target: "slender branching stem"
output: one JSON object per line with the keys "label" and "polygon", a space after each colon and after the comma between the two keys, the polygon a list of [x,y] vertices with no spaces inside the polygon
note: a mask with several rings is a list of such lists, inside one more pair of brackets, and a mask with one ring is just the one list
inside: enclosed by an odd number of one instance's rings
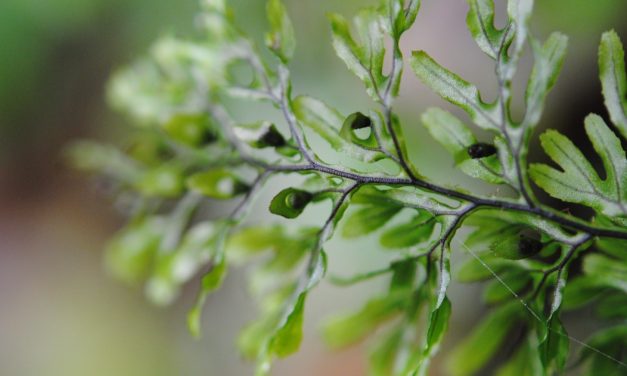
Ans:
{"label": "slender branching stem", "polygon": [[[386,126],[394,143],[398,157],[397,162],[408,177],[397,177],[381,175],[362,174],[326,165],[318,161],[306,144],[291,105],[287,72],[286,67],[279,67],[278,91],[273,88],[265,70],[252,52],[249,60],[255,70],[263,79],[268,96],[279,108],[288,126],[290,134],[305,162],[300,164],[271,164],[251,155],[233,132],[234,123],[223,108],[216,104],[209,104],[209,111],[220,124],[229,142],[237,151],[243,161],[255,167],[260,168],[268,174],[275,173],[288,173],[313,171],[353,181],[355,189],[363,185],[372,185],[383,184],[393,186],[403,186],[419,188],[467,203],[472,204],[472,209],[490,208],[528,213],[573,230],[593,236],[627,239],[627,232],[595,226],[583,220],[562,214],[546,207],[534,204],[535,200],[527,192],[527,186],[522,175],[518,150],[511,142],[508,144],[512,153],[516,151],[515,159],[521,194],[525,197],[525,204],[500,198],[490,198],[478,196],[432,183],[414,175],[401,150],[400,142],[392,124],[391,87],[393,78],[403,66],[399,48],[395,48],[393,63],[388,84],[383,94],[377,87],[376,91],[380,98],[384,111]],[[502,111],[505,117],[507,93],[501,93]],[[502,79],[500,59],[497,59],[497,76]],[[500,86],[504,87],[504,82],[499,82]],[[508,120],[504,117],[503,124]]]}
{"label": "slender branching stem", "polygon": [[503,60],[507,54],[505,50],[507,38],[512,26],[509,22],[505,29],[498,51],[496,51],[496,62],[495,71],[499,90],[498,103],[501,116],[500,129],[505,138],[507,146],[514,159],[514,166],[516,170],[517,186],[519,192],[529,207],[536,207],[536,200],[523,173],[523,166],[524,162],[521,150],[520,145],[514,145],[508,126],[510,120],[509,103],[511,96],[511,89],[504,76],[503,67]]}
{"label": "slender branching stem", "polygon": [[575,255],[577,250],[584,244],[590,240],[592,236],[588,235],[582,238],[581,240],[574,244],[570,245],[568,251],[561,260],[557,264],[552,267],[548,269],[543,271],[543,275],[534,292],[531,299],[535,299],[538,295],[550,275],[557,272],[557,282],[556,289],[559,288],[559,281],[563,272],[565,268]]}

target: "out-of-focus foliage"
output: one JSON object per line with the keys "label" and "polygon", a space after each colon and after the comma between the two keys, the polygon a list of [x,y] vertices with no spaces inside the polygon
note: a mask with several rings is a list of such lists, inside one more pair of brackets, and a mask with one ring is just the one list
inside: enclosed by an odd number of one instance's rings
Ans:
{"label": "out-of-focus foliage", "polygon": [[[150,299],[161,304],[175,300],[181,286],[202,271],[201,290],[188,318],[191,331],[199,336],[201,311],[207,295],[220,286],[231,266],[252,262],[251,290],[260,303],[261,316],[243,331],[237,342],[244,355],[257,361],[257,375],[267,375],[274,360],[298,351],[308,295],[326,275],[327,261],[324,245],[333,236],[346,213],[343,234],[353,238],[376,232],[382,247],[398,253],[398,259],[376,271],[337,282],[348,284],[383,275],[390,275],[389,289],[373,295],[359,311],[330,318],[323,334],[332,347],[345,347],[375,333],[381,337],[371,351],[371,374],[423,375],[440,348],[454,304],[446,296],[451,279],[450,255],[454,239],[473,257],[460,268],[459,279],[468,282],[490,279],[483,297],[494,309],[452,353],[452,374],[474,374],[499,361],[499,374],[550,374],[564,372],[571,341],[560,319],[561,310],[579,308],[596,300],[600,324],[626,316],[619,303],[625,301],[625,262],[627,179],[624,150],[625,74],[621,40],[614,31],[603,34],[599,56],[603,93],[616,133],[597,114],[587,117],[585,129],[604,166],[601,175],[569,139],[550,129],[541,136],[542,147],[560,169],[543,164],[528,165],[529,144],[542,116],[546,97],[556,83],[566,54],[567,37],[555,32],[543,42],[532,36],[528,27],[534,5],[532,0],[508,0],[506,25],[497,28],[493,0],[469,0],[468,27],[479,48],[494,62],[499,94],[493,102],[485,102],[478,87],[441,65],[425,51],[415,51],[409,60],[413,72],[440,97],[467,112],[470,122],[490,135],[484,143],[463,120],[441,109],[429,109],[421,118],[431,135],[449,151],[462,172],[491,184],[509,186],[515,197],[477,195],[428,180],[409,161],[407,141],[392,103],[399,93],[405,60],[399,41],[417,19],[419,0],[386,0],[359,12],[352,22],[338,14],[329,14],[335,52],[362,84],[377,108],[344,114],[318,98],[295,94],[288,66],[295,53],[295,28],[282,1],[269,0],[266,7],[270,30],[265,37],[267,55],[237,27],[236,18],[225,0],[204,0],[197,20],[201,32],[195,40],[169,36],[157,40],[147,56],[114,75],[109,88],[111,104],[134,119],[142,135],[128,152],[84,141],[69,151],[79,167],[104,173],[114,180],[114,190],[135,197],[131,224],[117,235],[107,252],[113,272],[130,283],[143,284]],[[278,192],[268,204],[270,212],[288,220],[306,215],[310,206],[330,201],[330,213],[318,226],[289,229],[280,225],[242,225],[251,203],[268,180],[277,174],[301,179]],[[625,367],[619,339],[624,330],[620,325],[597,331],[578,361],[593,373],[596,367]],[[511,115],[512,83],[527,45],[535,61],[525,91],[526,110],[519,122]],[[269,103],[279,115],[280,123],[262,119],[241,125],[228,110],[232,101]],[[595,212],[591,222],[552,209],[535,198],[532,182],[561,201],[587,205]],[[205,199],[240,199],[230,214],[210,221],[204,215]],[[464,225],[474,227],[465,242],[458,241],[457,230]],[[507,341],[515,349],[509,357],[496,355]],[[517,341],[508,341],[515,326],[524,328]],[[343,157],[338,165],[327,162],[330,153]],[[243,83],[241,68],[251,74]]]}
{"label": "out-of-focus foliage", "polygon": [[[160,1],[132,0],[128,1],[114,0],[110,1],[98,0],[55,0],[42,2],[34,0],[5,0],[0,5],[0,57],[2,61],[0,65],[0,76],[4,82],[0,90],[0,102],[4,104],[6,112],[12,110],[31,95],[46,72],[46,67],[50,60],[58,43],[80,31],[90,32],[90,25],[109,20],[120,22],[119,33],[124,36],[130,47],[136,47],[161,27],[158,16],[159,12],[172,12],[168,2]],[[192,0],[180,1],[177,12],[184,14],[191,12],[196,2]],[[140,10],[145,9],[148,3],[153,13],[151,17],[141,15]],[[126,17],[116,17],[118,13],[126,14]],[[168,17],[173,22],[176,17]],[[5,128],[11,124],[2,124]]]}

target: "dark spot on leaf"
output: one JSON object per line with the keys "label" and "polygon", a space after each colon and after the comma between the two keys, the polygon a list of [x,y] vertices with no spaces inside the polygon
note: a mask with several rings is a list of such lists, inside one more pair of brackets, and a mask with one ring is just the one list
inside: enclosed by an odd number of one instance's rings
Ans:
{"label": "dark spot on leaf", "polygon": [[217,136],[213,131],[208,130],[203,133],[200,143],[202,145],[208,145],[213,143],[217,141],[218,137]]}
{"label": "dark spot on leaf", "polygon": [[491,144],[479,142],[468,147],[467,151],[469,156],[473,159],[477,159],[487,157],[496,154],[497,150],[495,146]]}
{"label": "dark spot on leaf", "polygon": [[251,186],[241,181],[236,179],[234,182],[233,193],[236,195],[243,194],[249,192],[251,188]]}
{"label": "dark spot on leaf", "polygon": [[372,122],[370,118],[360,112],[357,112],[349,116],[351,129],[355,130],[358,129],[367,128],[372,126]]}
{"label": "dark spot on leaf", "polygon": [[260,138],[259,142],[266,146],[276,147],[280,147],[284,146],[286,142],[284,138],[274,127],[270,127]]}
{"label": "dark spot on leaf", "polygon": [[296,210],[300,210],[304,208],[311,200],[313,198],[313,194],[305,191],[294,191],[286,197],[286,202],[287,206],[291,208]]}
{"label": "dark spot on leaf", "polygon": [[530,257],[540,252],[543,247],[543,244],[540,240],[540,235],[537,231],[529,230],[523,230],[519,235],[518,250],[522,256]]}

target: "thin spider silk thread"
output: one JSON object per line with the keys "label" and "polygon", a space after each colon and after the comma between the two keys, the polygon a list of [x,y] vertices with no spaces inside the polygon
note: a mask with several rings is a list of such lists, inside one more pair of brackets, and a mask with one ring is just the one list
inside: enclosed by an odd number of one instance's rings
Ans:
{"label": "thin spider silk thread", "polygon": [[[532,316],[542,324],[544,324],[544,322],[536,312],[512,289],[505,282],[497,273],[463,242],[457,240],[458,243],[465,249],[484,267],[493,275],[495,279],[499,281],[525,308]],[[547,329],[580,345],[612,361],[625,368],[627,368],[627,364],[596,348],[567,334],[564,334],[549,327]]]}

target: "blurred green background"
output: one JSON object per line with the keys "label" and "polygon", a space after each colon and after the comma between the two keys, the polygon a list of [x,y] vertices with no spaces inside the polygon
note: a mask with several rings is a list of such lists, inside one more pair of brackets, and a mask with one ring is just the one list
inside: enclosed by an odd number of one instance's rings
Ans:
{"label": "blurred green background", "polygon": [[[205,338],[194,342],[185,330],[185,314],[193,298],[194,285],[173,308],[157,308],[146,303],[139,291],[130,290],[108,277],[101,264],[101,249],[106,240],[124,220],[94,183],[67,168],[62,157],[62,147],[75,138],[124,139],[126,122],[108,109],[104,100],[105,81],[114,69],[141,55],[155,38],[166,33],[191,35],[197,0],[1,0],[0,5],[0,375],[32,376],[125,375],[250,375],[251,367],[240,360],[233,342],[238,329],[255,314],[245,290],[245,272],[232,273],[222,290],[209,299],[205,321]],[[563,75],[550,99],[543,125],[558,128],[581,141],[583,117],[592,110],[604,116],[596,65],[596,49],[601,32],[614,27],[627,42],[627,3],[623,0],[541,0],[534,15],[535,35],[545,38],[551,30],[561,30],[570,36],[570,48]],[[361,86],[333,55],[325,12],[332,11],[349,15],[361,6],[377,2],[361,0],[285,0],[295,23],[299,46],[292,67],[296,92],[322,97],[344,112],[372,107]],[[479,85],[487,99],[494,95],[493,68],[474,44],[465,28],[466,3],[458,0],[425,0],[415,28],[404,38],[403,50],[424,49],[446,66]],[[316,321],[325,314],[355,304],[379,282],[358,288],[337,291],[324,284],[313,296],[307,315],[306,341],[300,354],[278,365],[276,375],[363,375],[365,360],[359,348],[330,355],[316,338]],[[407,73],[398,106],[416,165],[431,178],[481,189],[486,188],[452,171],[453,161],[426,136],[415,119],[429,105],[444,105],[411,75]],[[332,272],[367,270],[378,261],[371,239],[349,245],[335,239],[329,248]],[[455,311],[448,345],[468,330],[481,314],[477,287],[457,286],[452,293]],[[245,30],[259,36],[265,27],[263,0],[232,0],[237,16]],[[517,92],[521,94],[531,64],[528,58],[519,74]],[[437,361],[432,374],[439,374]],[[515,105],[522,106],[519,94]]]}

